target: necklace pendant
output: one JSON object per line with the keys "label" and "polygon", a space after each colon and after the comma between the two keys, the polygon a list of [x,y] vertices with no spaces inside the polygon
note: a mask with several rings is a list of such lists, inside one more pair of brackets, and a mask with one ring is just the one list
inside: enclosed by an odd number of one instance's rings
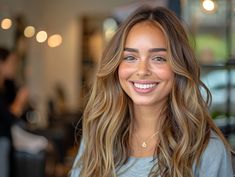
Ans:
{"label": "necklace pendant", "polygon": [[147,146],[146,142],[143,142],[141,146],[144,148],[148,147]]}

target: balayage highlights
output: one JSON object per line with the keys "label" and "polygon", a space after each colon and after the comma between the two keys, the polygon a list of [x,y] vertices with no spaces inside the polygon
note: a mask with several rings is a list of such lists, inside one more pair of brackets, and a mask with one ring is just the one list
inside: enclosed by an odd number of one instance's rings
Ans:
{"label": "balayage highlights", "polygon": [[[223,140],[225,145],[229,148],[222,134],[214,124],[209,115],[208,106],[211,96],[208,90],[200,80],[200,69],[192,49],[191,49],[187,35],[181,23],[173,13],[161,7],[153,8],[145,7],[138,10],[122,24],[117,32],[106,48],[101,59],[94,84],[87,104],[84,111],[83,120],[83,141],[84,149],[78,165],[81,170],[80,177],[116,177],[118,172],[118,168],[124,164],[130,154],[130,147],[129,142],[132,131],[133,124],[132,107],[131,101],[121,88],[118,77],[118,69],[119,65],[123,59],[123,52],[126,38],[130,30],[135,24],[144,22],[151,23],[158,26],[164,34],[167,42],[168,61],[171,66],[175,76],[174,80],[174,84],[167,103],[163,109],[159,137],[160,142],[155,151],[154,158],[158,158],[158,163],[151,170],[150,176],[173,177],[193,177],[192,166],[198,164],[201,156],[207,145],[212,130]],[[206,100],[203,99],[200,90],[204,89],[208,95]]]}

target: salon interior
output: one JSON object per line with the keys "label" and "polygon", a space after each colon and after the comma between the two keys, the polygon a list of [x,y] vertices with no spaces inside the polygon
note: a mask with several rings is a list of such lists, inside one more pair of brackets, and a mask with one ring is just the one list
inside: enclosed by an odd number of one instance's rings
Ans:
{"label": "salon interior", "polygon": [[17,74],[15,79],[18,85],[26,85],[29,92],[29,101],[20,125],[12,130],[14,149],[14,165],[15,177],[63,177],[68,176],[80,141],[81,117],[86,95],[92,83],[97,64],[105,46],[117,29],[119,24],[136,8],[145,4],[153,6],[165,6],[175,11],[191,34],[194,41],[194,48],[201,67],[201,79],[208,87],[212,94],[212,103],[210,107],[210,112],[215,123],[222,131],[235,150],[235,28],[235,0],[105,0],[65,0],[50,0],[0,0],[0,46],[15,50],[17,54]]}

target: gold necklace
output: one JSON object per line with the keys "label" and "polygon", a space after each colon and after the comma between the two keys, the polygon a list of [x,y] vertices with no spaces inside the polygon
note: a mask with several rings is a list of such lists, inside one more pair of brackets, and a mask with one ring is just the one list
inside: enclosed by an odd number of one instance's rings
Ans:
{"label": "gold necklace", "polygon": [[[151,140],[160,132],[158,131],[156,132],[147,138],[147,139],[140,143],[141,145],[140,144],[141,148],[143,148],[144,150],[148,149],[148,144],[150,141]],[[138,143],[139,142],[139,138],[140,139],[138,135],[135,133],[135,135],[137,139]]]}

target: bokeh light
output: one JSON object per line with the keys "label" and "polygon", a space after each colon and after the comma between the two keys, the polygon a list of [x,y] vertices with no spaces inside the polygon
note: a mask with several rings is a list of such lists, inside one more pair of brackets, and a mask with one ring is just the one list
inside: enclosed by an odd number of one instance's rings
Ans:
{"label": "bokeh light", "polygon": [[42,43],[46,41],[47,39],[47,32],[45,31],[39,31],[36,36],[36,38],[37,42]]}
{"label": "bokeh light", "polygon": [[114,19],[110,18],[108,18],[103,22],[103,26],[105,38],[108,42],[111,38],[112,38],[116,31],[118,27],[117,23]]}
{"label": "bokeh light", "polygon": [[1,24],[1,28],[6,30],[10,28],[11,28],[12,24],[12,20],[8,18],[6,18],[2,20]]}
{"label": "bokeh light", "polygon": [[62,39],[61,35],[57,34],[55,34],[51,36],[48,38],[48,46],[54,48],[52,47],[56,47],[60,45],[61,45],[62,41]]}
{"label": "bokeh light", "polygon": [[24,33],[25,37],[30,38],[34,36],[35,32],[35,28],[32,26],[27,26],[24,31]]}
{"label": "bokeh light", "polygon": [[207,11],[210,12],[214,11],[215,9],[215,3],[211,0],[204,0],[202,3],[203,8]]}

